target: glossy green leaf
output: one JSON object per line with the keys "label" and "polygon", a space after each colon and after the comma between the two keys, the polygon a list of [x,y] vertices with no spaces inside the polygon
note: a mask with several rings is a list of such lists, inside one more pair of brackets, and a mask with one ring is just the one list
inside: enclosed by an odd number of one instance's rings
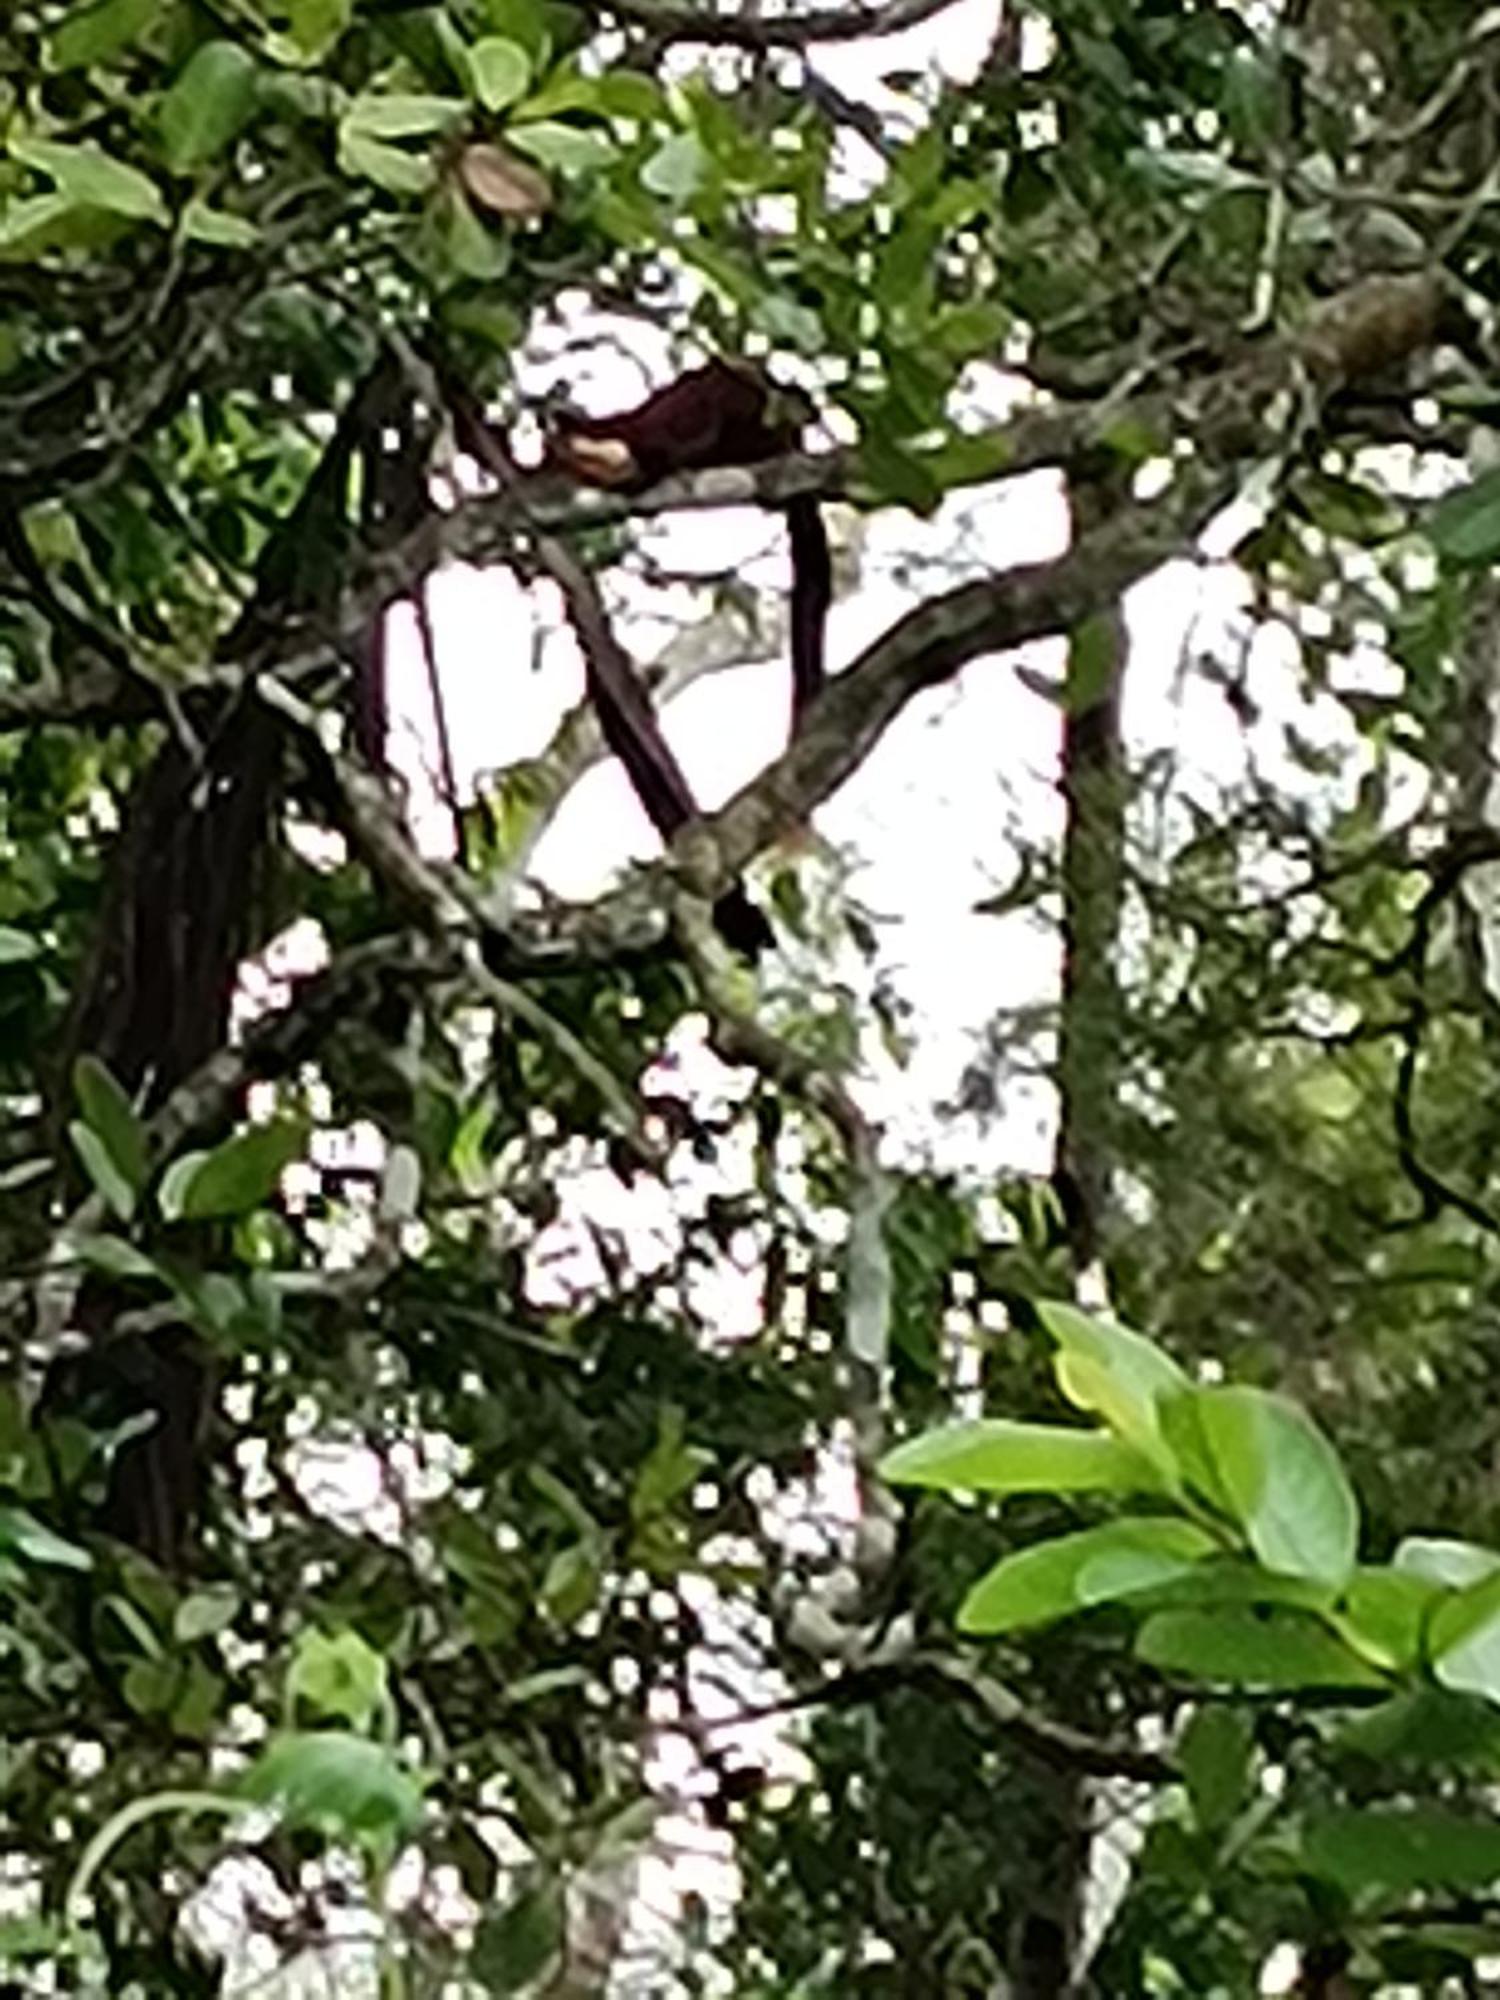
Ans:
{"label": "glossy green leaf", "polygon": [[252,56],[236,42],[217,38],[202,44],[191,55],[163,100],[159,114],[159,127],[168,164],[177,172],[186,172],[209,162],[225,150],[243,128],[256,106],[257,67]]}
{"label": "glossy green leaf", "polygon": [[896,1446],[881,1462],[880,1475],[891,1483],[987,1492],[1068,1491],[1152,1492],[1161,1486],[1148,1459],[1107,1433],[996,1419],[950,1424]]}
{"label": "glossy green leaf", "polygon": [[1500,1712],[1487,1702],[1429,1685],[1418,1685],[1353,1718],[1338,1735],[1338,1748],[1344,1754],[1384,1765],[1466,1770],[1492,1776],[1500,1772]]}
{"label": "glossy green leaf", "polygon": [[123,1239],[106,1233],[91,1232],[71,1238],[70,1248],[79,1262],[110,1277],[159,1279],[160,1273],[154,1262],[134,1245]]}
{"label": "glossy green leaf", "polygon": [[1399,1670],[1415,1665],[1421,1656],[1424,1629],[1430,1609],[1442,1594],[1441,1587],[1429,1579],[1389,1566],[1365,1566],[1357,1572],[1342,1603],[1343,1622],[1350,1639],[1378,1665]]}
{"label": "glossy green leaf", "polygon": [[1163,1610],[1148,1617],[1137,1636],[1136,1655],[1162,1671],[1230,1685],[1261,1689],[1366,1688],[1384,1684],[1375,1669],[1341,1642],[1329,1628],[1311,1616],[1291,1610],[1259,1611],[1227,1606],[1216,1610]]}
{"label": "glossy green leaf", "polygon": [[1214,1474],[1214,1488],[1206,1497],[1226,1505],[1244,1531],[1255,1554],[1266,1567],[1335,1587],[1343,1587],[1354,1573],[1359,1525],[1357,1503],[1337,1455],[1303,1410],[1288,1399],[1248,1387],[1228,1386],[1192,1390],[1187,1400]]}
{"label": "glossy green leaf", "polygon": [[387,1749],[365,1737],[338,1731],[284,1733],[274,1738],[243,1777],[238,1791],[249,1800],[276,1806],[290,1825],[313,1827],[336,1835],[397,1834],[413,1829],[421,1815],[421,1791]]}
{"label": "glossy green leaf", "polygon": [[1127,1518],[1041,1543],[1002,1559],[970,1589],[958,1612],[957,1625],[966,1633],[989,1634],[1050,1622],[1084,1609],[1150,1592],[1216,1552],[1220,1545],[1208,1532],[1191,1523],[1170,1517]]}

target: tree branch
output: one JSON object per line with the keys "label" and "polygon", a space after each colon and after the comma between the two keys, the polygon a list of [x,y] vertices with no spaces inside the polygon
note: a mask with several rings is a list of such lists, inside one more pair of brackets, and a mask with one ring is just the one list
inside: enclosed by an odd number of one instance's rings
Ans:
{"label": "tree branch", "polygon": [[607,0],[608,11],[648,30],[662,41],[685,40],[756,50],[803,47],[894,34],[924,22],[952,4],[954,0],[889,0],[887,5],[819,9],[800,14],[766,17],[748,9],[740,13],[714,13],[698,7],[657,4],[657,0]]}

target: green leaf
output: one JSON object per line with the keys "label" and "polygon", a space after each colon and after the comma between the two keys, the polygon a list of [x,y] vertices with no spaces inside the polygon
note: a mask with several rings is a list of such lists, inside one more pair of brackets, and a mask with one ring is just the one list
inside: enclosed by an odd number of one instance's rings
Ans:
{"label": "green leaf", "polygon": [[1199,1708],[1184,1731],[1177,1756],[1196,1821],[1204,1832],[1214,1832],[1226,1825],[1249,1799],[1254,1728],[1243,1711],[1220,1704]]}
{"label": "green leaf", "polygon": [[1189,1390],[1180,1408],[1190,1410],[1215,1480],[1207,1497],[1226,1506],[1244,1530],[1256,1555],[1266,1567],[1341,1589],[1353,1577],[1358,1539],[1358,1505],[1336,1453],[1303,1410],[1288,1399],[1250,1387],[1225,1386]]}
{"label": "green leaf", "polygon": [[559,1625],[570,1626],[591,1609],[597,1600],[601,1580],[598,1552],[591,1543],[582,1541],[559,1551],[550,1562],[539,1593],[543,1607]]}
{"label": "green leaf", "polygon": [[105,1146],[118,1173],[136,1194],[145,1186],[148,1167],[148,1144],[145,1129],[132,1105],[129,1096],[101,1059],[87,1054],[76,1061],[73,1074],[75,1093],[86,1123]]}
{"label": "green leaf", "polygon": [[1482,1888],[1500,1878],[1500,1825],[1492,1819],[1474,1819],[1444,1807],[1429,1805],[1369,1808],[1337,1808],[1309,1815],[1302,1837],[1302,1859],[1310,1870],[1352,1892],[1377,1890],[1407,1893],[1421,1889]]}
{"label": "green leaf", "polygon": [[0,1505],[0,1549],[34,1565],[88,1571],[93,1567],[93,1559],[87,1550],[59,1536],[28,1511],[16,1506]]}
{"label": "green leaf", "polygon": [[1426,1685],[1402,1692],[1346,1723],[1337,1740],[1340,1752],[1376,1763],[1473,1770],[1491,1775],[1500,1770],[1500,1713],[1484,1701]]}
{"label": "green leaf", "polygon": [[1040,1302],[1037,1309],[1044,1328],[1059,1348],[1053,1367],[1063,1394],[1080,1409],[1099,1416],[1116,1434],[1145,1454],[1162,1470],[1175,1478],[1176,1468],[1161,1436],[1160,1407],[1163,1400],[1191,1387],[1188,1376],[1153,1342],[1105,1317],[1088,1314],[1065,1302]]}
{"label": "green leaf", "polygon": [[41,942],[31,934],[8,926],[0,925],[0,966],[34,961],[42,952]]}
{"label": "green leaf", "polygon": [[309,1826],[338,1835],[401,1833],[414,1827],[421,1815],[421,1792],[414,1781],[385,1748],[365,1737],[338,1731],[285,1733],[274,1738],[243,1777],[238,1788],[243,1797],[277,1807],[291,1826]]}
{"label": "green leaf", "polygon": [[524,95],[531,81],[531,63],[526,51],[517,43],[502,37],[485,37],[474,44],[468,53],[476,94],[481,104],[490,112],[499,112]]}
{"label": "green leaf", "polygon": [[888,1452],[880,1464],[880,1476],[892,1483],[986,1492],[1159,1491],[1160,1483],[1148,1459],[1117,1439],[1101,1432],[996,1419],[951,1424],[907,1441]]}
{"label": "green leaf", "polygon": [[1431,1580],[1390,1566],[1364,1566],[1357,1572],[1342,1605],[1342,1622],[1350,1639],[1378,1665],[1398,1671],[1415,1665],[1421,1656],[1424,1628],[1430,1609],[1441,1594],[1441,1587]]}
{"label": "green leaf", "polygon": [[10,152],[16,159],[52,180],[60,192],[77,204],[97,208],[132,219],[166,223],[169,214],[160,191],[143,172],[109,155],[96,145],[71,145],[18,135],[10,140]]}
{"label": "green leaf", "polygon": [[618,154],[614,142],[604,133],[549,121],[511,126],[506,131],[507,142],[516,150],[527,154],[549,169],[565,173],[587,174],[600,171],[612,164]]}
{"label": "green leaf", "polygon": [[167,163],[177,172],[187,172],[217,157],[242,130],[256,106],[257,67],[251,55],[234,41],[216,39],[203,43],[195,50],[174,81],[161,104],[158,121]]}
{"label": "green leaf", "polygon": [[684,1442],[681,1412],[673,1408],[663,1412],[658,1440],[638,1470],[632,1490],[630,1506],[633,1521],[641,1522],[668,1511],[694,1486],[713,1461],[713,1453]]}
{"label": "green leaf", "polygon": [[1221,1545],[1205,1530],[1189,1522],[1163,1517],[1127,1518],[1042,1543],[1002,1559],[966,1595],[956,1621],[963,1632],[989,1634],[1052,1621],[1080,1610],[1145,1593],[1175,1578],[1218,1550]]}
{"label": "green leaf", "polygon": [[467,108],[462,100],[443,96],[369,93],[354,98],[341,120],[341,133],[358,133],[370,139],[392,141],[406,138],[431,137],[458,124],[466,117]]}
{"label": "green leaf", "polygon": [[235,250],[253,248],[261,239],[260,228],[247,218],[214,207],[196,199],[187,204],[180,217],[179,228],[184,238],[214,247]]}
{"label": "green leaf", "polygon": [[193,1220],[243,1214],[261,1205],[275,1190],[286,1167],[304,1152],[307,1128],[299,1121],[285,1119],[247,1128],[206,1154],[185,1156],[163,1178],[158,1200],[166,1220]]}
{"label": "green leaf", "polygon": [[711,165],[710,158],[695,134],[680,134],[667,139],[644,164],[640,173],[641,184],[651,192],[674,202],[688,202],[702,185]]}
{"label": "green leaf", "polygon": [[354,0],[285,0],[292,40],[300,51],[310,59],[325,55],[343,34],[353,16]]}
{"label": "green leaf", "polygon": [[231,1626],[240,1609],[241,1599],[237,1590],[222,1586],[191,1593],[177,1605],[173,1618],[173,1635],[179,1645],[188,1646],[215,1635]]}
{"label": "green leaf", "polygon": [[357,1729],[366,1729],[387,1699],[387,1669],[385,1659],[352,1630],[347,1628],[330,1634],[311,1630],[300,1636],[287,1681],[289,1700],[303,1699],[322,1714],[347,1721]]}
{"label": "green leaf", "polygon": [[1399,1543],[1392,1558],[1392,1568],[1461,1591],[1500,1571],[1500,1554],[1485,1546],[1458,1540],[1408,1536]]}
{"label": "green leaf", "polygon": [[1493,468],[1457,492],[1450,493],[1437,503],[1427,521],[1427,534],[1441,557],[1459,566],[1485,566],[1500,558],[1500,468]]}
{"label": "green leaf", "polygon": [[1135,1649],[1138,1657],[1161,1670],[1239,1686],[1271,1689],[1372,1687],[1383,1685],[1382,1677],[1317,1619],[1292,1610],[1212,1609],[1155,1612],[1141,1627]]}
{"label": "green leaf", "polygon": [[964,362],[977,357],[995,355],[1012,324],[1012,315],[996,302],[978,300],[941,311],[930,324],[929,336],[940,352],[954,362]]}
{"label": "green leaf", "polygon": [[69,1245],[79,1262],[107,1276],[119,1278],[160,1278],[160,1272],[150,1258],[126,1240],[106,1233],[91,1233],[72,1238]]}
{"label": "green leaf", "polygon": [[548,1971],[563,1949],[564,1911],[560,1887],[549,1881],[525,1889],[502,1910],[488,1914],[477,1928],[467,1970],[492,1995],[513,1995],[533,1986]]}
{"label": "green leaf", "polygon": [[72,1120],[68,1127],[70,1139],[93,1185],[116,1215],[123,1221],[129,1221],[135,1211],[136,1191],[115,1163],[109,1149],[99,1135],[81,1120]]}
{"label": "green leaf", "polygon": [[346,128],[339,131],[338,162],[342,171],[355,178],[368,180],[389,193],[402,197],[421,197],[429,191],[436,179],[436,168],[425,155],[416,155]]}
{"label": "green leaf", "polygon": [[135,42],[160,14],[160,0],[105,0],[99,5],[75,5],[52,36],[50,51],[53,66],[62,71],[105,63]]}
{"label": "green leaf", "polygon": [[1455,1692],[1475,1694],[1500,1705],[1500,1575],[1490,1576],[1436,1605],[1427,1628],[1427,1651],[1436,1680]]}

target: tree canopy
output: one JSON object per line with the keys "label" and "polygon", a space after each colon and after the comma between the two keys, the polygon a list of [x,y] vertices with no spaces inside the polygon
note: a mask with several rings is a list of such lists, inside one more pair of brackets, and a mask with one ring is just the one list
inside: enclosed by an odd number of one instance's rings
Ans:
{"label": "tree canopy", "polygon": [[[1474,1992],[1500,1987],[1497,1587],[1496,791],[1500,13],[1444,0],[854,0],[830,5],[651,0],[33,0],[0,47],[0,1260],[9,1337],[0,1404],[0,1992],[505,1994],[986,1995]],[[877,906],[820,830],[822,809],[943,690],[1001,676],[1052,722],[1058,814],[1007,817],[998,788],[966,816],[998,890],[975,919],[1050,969],[1021,1004],[1000,993],[915,1138],[894,1144],[883,1087],[914,1032]],[[884,604],[763,771],[589,901],[536,881],[538,843],[615,739],[597,696],[637,675],[651,699],[787,651],[785,526],[821,506],[846,602]],[[629,400],[708,359],[746,366],[816,413],[795,450],[601,491],[559,469],[537,442],[600,355]],[[511,593],[483,633],[494,771],[441,726],[455,689],[429,587],[464,564]],[[435,836],[391,763],[402,665],[425,680]],[[584,689],[539,754],[504,733],[534,656]],[[1067,514],[1060,552],[1018,562],[999,525],[1031,490]],[[673,563],[672,522],[762,534],[766,560]],[[743,888],[775,940],[752,964],[713,928]],[[1044,1086],[1050,1167],[1010,1143],[1016,1103]],[[957,1168],[938,1140],[963,1120],[998,1167]],[[866,547],[899,554],[867,600]]]}

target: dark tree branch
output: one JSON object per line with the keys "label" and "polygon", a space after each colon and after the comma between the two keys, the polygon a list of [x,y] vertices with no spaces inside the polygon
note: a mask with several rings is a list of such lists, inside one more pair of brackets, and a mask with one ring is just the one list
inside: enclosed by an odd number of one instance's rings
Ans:
{"label": "dark tree branch", "polygon": [[953,0],[888,0],[888,5],[817,9],[801,14],[763,17],[757,12],[723,13],[697,7],[657,4],[657,0],[608,0],[609,12],[649,30],[659,41],[687,40],[759,51],[777,48],[799,48],[897,33],[926,21],[953,4]]}

